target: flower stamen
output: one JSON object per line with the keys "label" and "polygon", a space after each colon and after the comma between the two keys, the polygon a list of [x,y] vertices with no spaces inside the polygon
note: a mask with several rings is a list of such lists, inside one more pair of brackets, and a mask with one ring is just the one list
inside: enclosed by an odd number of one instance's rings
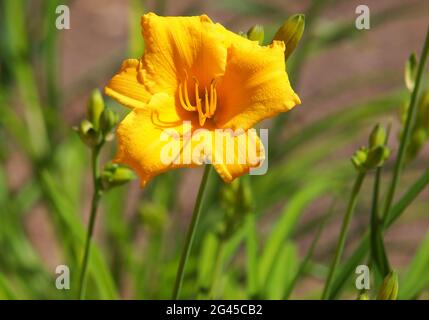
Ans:
{"label": "flower stamen", "polygon": [[186,110],[192,112],[197,111],[198,113],[200,126],[204,125],[207,118],[212,118],[216,110],[217,100],[216,83],[215,79],[211,80],[210,89],[204,88],[204,98],[200,98],[199,93],[199,84],[198,80],[194,77],[193,78],[195,85],[194,84],[195,100],[195,106],[191,104],[189,97],[187,83],[187,73],[184,83],[181,82],[179,85],[179,100],[182,107]]}

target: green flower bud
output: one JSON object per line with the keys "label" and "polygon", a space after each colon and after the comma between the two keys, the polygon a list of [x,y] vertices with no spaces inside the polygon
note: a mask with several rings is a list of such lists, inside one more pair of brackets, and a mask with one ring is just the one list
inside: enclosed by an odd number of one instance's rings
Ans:
{"label": "green flower bud", "polygon": [[136,177],[133,171],[127,167],[115,164],[107,164],[104,169],[100,176],[101,180],[101,184],[104,190],[108,190],[113,187],[122,185],[126,183],[135,179]]}
{"label": "green flower bud", "polygon": [[407,88],[410,92],[414,90],[415,80],[417,72],[417,58],[415,53],[412,53],[408,59],[407,59],[405,67],[405,72],[404,76],[405,84]]}
{"label": "green flower bud", "polygon": [[304,31],[305,25],[305,14],[297,14],[288,18],[284,23],[278,30],[273,39],[274,40],[279,40],[284,41],[286,47],[285,52],[285,59],[287,60],[291,54],[297,46],[301,38]]}
{"label": "green flower bud", "polygon": [[406,157],[407,161],[411,161],[412,160],[416,157],[428,138],[428,134],[426,130],[422,128],[418,128],[412,133],[408,147],[406,153]]}
{"label": "green flower bud", "polygon": [[81,139],[84,143],[90,147],[93,147],[97,145],[99,138],[99,137],[98,133],[94,130],[93,125],[93,124],[86,119],[85,119],[81,121],[80,125],[76,130],[78,133]]}
{"label": "green flower bud", "polygon": [[369,146],[370,148],[374,148],[378,146],[382,146],[385,144],[386,140],[386,132],[383,127],[382,127],[378,124],[377,124],[372,131],[369,138]]}
{"label": "green flower bud", "polygon": [[363,292],[359,294],[357,298],[357,300],[370,300],[369,295],[368,296],[367,292]]}
{"label": "green flower bud", "polygon": [[117,123],[119,119],[119,118],[118,114],[110,109],[105,108],[100,117],[100,125],[101,131],[103,135],[107,135],[114,127]]}
{"label": "green flower bud", "polygon": [[253,41],[258,41],[258,42],[261,46],[264,40],[264,29],[262,25],[258,25],[258,24],[250,28],[247,33],[247,38]]}
{"label": "green flower bud", "polygon": [[367,169],[373,169],[377,167],[379,167],[383,164],[390,154],[390,150],[386,147],[382,145],[380,145],[376,147],[369,150],[367,159],[365,163],[366,170]]}
{"label": "green flower bud", "polygon": [[358,171],[362,171],[366,162],[368,156],[368,152],[367,148],[363,147],[358,150],[355,153],[351,159],[352,162],[355,167]]}
{"label": "green flower bud", "polygon": [[94,130],[98,132],[99,131],[100,117],[104,109],[104,101],[100,91],[98,89],[94,89],[96,90],[93,90],[89,98],[87,108],[87,116],[88,120],[92,123]]}
{"label": "green flower bud", "polygon": [[391,271],[385,278],[382,284],[379,292],[377,298],[379,300],[395,300],[397,299],[398,291],[398,276],[396,272],[395,271]]}

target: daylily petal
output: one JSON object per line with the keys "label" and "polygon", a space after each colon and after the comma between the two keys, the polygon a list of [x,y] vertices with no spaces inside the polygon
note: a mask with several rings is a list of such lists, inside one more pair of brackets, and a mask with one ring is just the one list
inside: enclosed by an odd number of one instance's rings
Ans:
{"label": "daylily petal", "polygon": [[238,43],[233,43],[228,51],[227,65],[224,76],[218,87],[218,93],[221,98],[215,117],[216,125],[223,128],[242,129],[246,130],[262,120],[274,116],[279,113],[292,109],[295,105],[300,104],[300,100],[291,87],[285,70],[284,51],[284,43],[280,41],[275,41],[269,46],[260,46],[255,42],[247,41]]}
{"label": "daylily petal", "polygon": [[189,82],[193,81],[192,77],[196,78],[202,86],[208,86],[214,75],[223,74],[226,62],[227,48],[223,45],[224,29],[221,25],[213,23],[207,15],[188,17],[160,17],[153,13],[143,15],[141,22],[146,46],[144,55],[142,59],[144,71],[143,81],[152,93],[165,92],[175,96],[179,83],[184,81],[188,77]]}
{"label": "daylily petal", "polygon": [[[214,149],[215,151],[212,160],[214,168],[225,182],[230,183],[236,178],[248,173],[250,169],[259,167],[265,159],[265,152],[264,147],[254,129],[238,134],[232,134],[228,133],[228,130],[223,131],[222,137],[224,144],[219,143],[219,134],[215,132],[214,134]],[[233,146],[232,149],[225,146]]]}
{"label": "daylily petal", "polygon": [[120,103],[130,108],[140,108],[144,106],[151,97],[151,93],[146,88],[142,80],[143,71],[142,68],[142,64],[139,60],[133,59],[128,59],[123,62],[120,70],[109,82],[105,88],[105,94],[115,99]]}
{"label": "daylily petal", "polygon": [[[114,161],[117,162],[127,164],[137,172],[141,180],[141,185],[145,186],[153,177],[170,169],[184,167],[192,167],[199,163],[188,162],[187,164],[181,159],[184,145],[180,137],[186,129],[181,120],[174,111],[175,107],[174,98],[162,93],[153,96],[149,103],[143,108],[133,109],[118,126],[117,133],[119,144],[119,149]],[[170,140],[170,134],[177,137],[177,148],[173,148],[169,154],[165,154]],[[190,122],[188,130],[192,129]]]}

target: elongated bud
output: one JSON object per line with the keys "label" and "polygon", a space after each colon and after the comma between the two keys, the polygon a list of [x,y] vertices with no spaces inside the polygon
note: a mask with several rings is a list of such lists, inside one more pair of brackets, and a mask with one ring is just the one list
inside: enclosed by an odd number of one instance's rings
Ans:
{"label": "elongated bud", "polygon": [[301,38],[304,31],[305,25],[305,14],[297,14],[288,18],[284,23],[278,30],[273,39],[274,40],[279,40],[284,41],[286,47],[285,52],[285,59],[287,60],[297,46]]}
{"label": "elongated bud", "polygon": [[98,132],[99,131],[100,117],[104,109],[104,101],[100,91],[98,89],[94,89],[96,90],[93,90],[89,98],[87,108],[87,116],[88,120],[92,123],[94,130]]}
{"label": "elongated bud", "polygon": [[98,142],[99,136],[93,127],[93,124],[86,119],[82,120],[78,128],[74,128],[78,133],[81,139],[84,143],[90,147],[92,147],[96,146]]}
{"label": "elongated bud", "polygon": [[247,38],[253,41],[259,41],[257,42],[261,45],[263,43],[264,39],[264,29],[262,25],[258,25],[258,24],[250,28],[247,33]]}
{"label": "elongated bud", "polygon": [[384,279],[377,297],[378,300],[395,300],[397,299],[398,291],[398,277],[396,272],[395,271],[391,271]]}
{"label": "elongated bud", "polygon": [[377,124],[372,131],[369,138],[369,147],[372,148],[385,145],[386,140],[386,132],[384,128],[378,124]]}
{"label": "elongated bud", "polygon": [[405,71],[404,76],[405,84],[407,88],[410,92],[414,90],[415,80],[417,72],[417,58],[415,53],[412,53],[408,59],[407,59],[405,67]]}
{"label": "elongated bud", "polygon": [[117,164],[107,164],[100,176],[101,178],[101,183],[104,190],[112,189],[110,188],[121,185],[133,180],[136,178],[134,172],[128,168]]}
{"label": "elongated bud", "polygon": [[105,108],[102,113],[100,117],[100,125],[101,131],[103,135],[107,135],[113,128],[116,124],[118,122],[119,118],[118,114],[110,109],[106,108]]}

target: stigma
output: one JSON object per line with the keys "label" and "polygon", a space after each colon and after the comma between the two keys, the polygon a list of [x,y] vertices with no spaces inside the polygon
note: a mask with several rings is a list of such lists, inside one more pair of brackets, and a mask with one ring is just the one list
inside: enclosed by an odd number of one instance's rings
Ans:
{"label": "stigma", "polygon": [[216,111],[217,101],[216,80],[214,79],[211,81],[209,89],[206,87],[204,88],[202,96],[200,98],[200,88],[198,80],[193,76],[194,84],[194,91],[195,99],[193,99],[195,102],[195,106],[191,103],[188,91],[187,78],[186,76],[186,80],[179,84],[179,98],[181,106],[186,110],[192,112],[198,112],[198,116],[200,126],[204,126],[205,123],[208,118],[212,118]]}

